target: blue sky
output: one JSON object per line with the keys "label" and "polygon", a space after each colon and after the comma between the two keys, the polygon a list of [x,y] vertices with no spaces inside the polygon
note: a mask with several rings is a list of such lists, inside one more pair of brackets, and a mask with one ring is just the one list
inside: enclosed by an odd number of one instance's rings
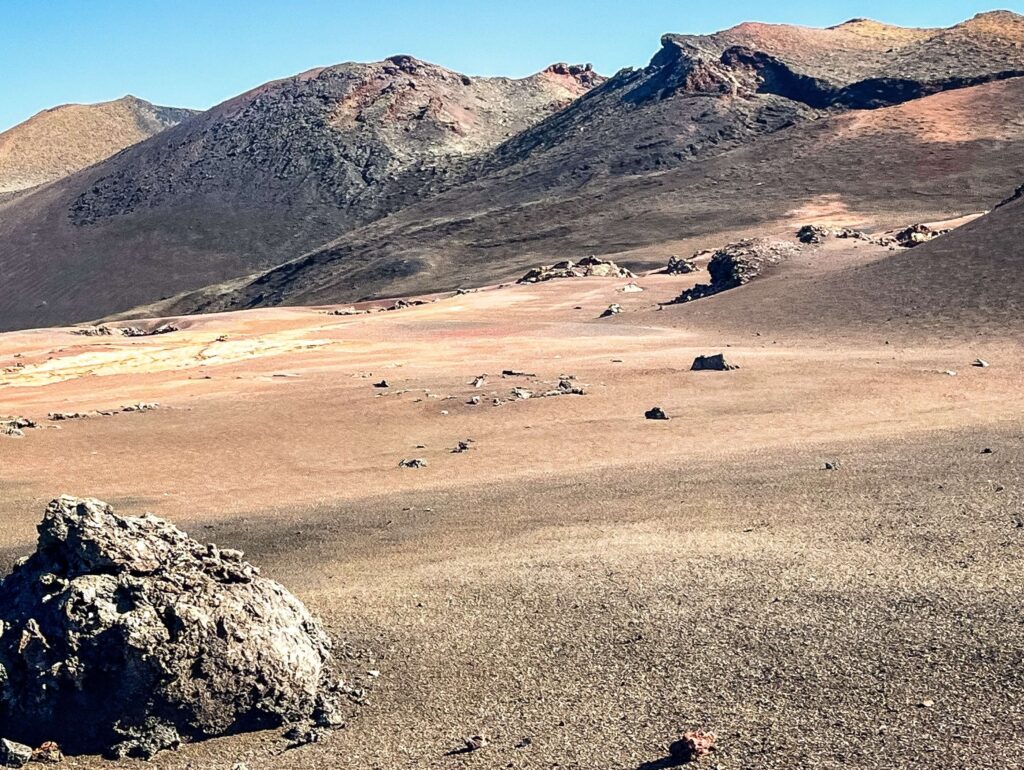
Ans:
{"label": "blue sky", "polygon": [[735,0],[724,2],[573,0],[401,0],[294,0],[290,2],[213,0],[0,0],[0,131],[45,108],[66,102],[93,102],[117,98],[128,93],[165,105],[206,108],[263,82],[322,65],[355,60],[376,60],[395,53],[406,53],[470,74],[524,76],[555,61],[590,62],[607,75],[625,66],[644,66],[656,49],[664,32],[709,32],[749,20],[828,26],[859,15],[908,26],[945,26],[997,6],[1024,13],[1024,0],[1002,0],[1001,4],[944,0],[883,1]]}

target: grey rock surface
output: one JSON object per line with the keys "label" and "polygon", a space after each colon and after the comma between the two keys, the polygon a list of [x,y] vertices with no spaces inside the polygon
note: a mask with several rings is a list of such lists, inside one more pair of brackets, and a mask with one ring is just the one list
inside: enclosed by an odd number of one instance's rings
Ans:
{"label": "grey rock surface", "polygon": [[333,697],[329,683],[333,667],[330,639],[304,606],[280,584],[261,576],[240,552],[197,542],[171,524],[153,516],[121,517],[99,500],[62,497],[51,502],[39,527],[37,551],[19,562],[0,588],[0,735],[32,745],[54,740],[67,752],[147,757],[185,741],[283,724],[311,717]]}

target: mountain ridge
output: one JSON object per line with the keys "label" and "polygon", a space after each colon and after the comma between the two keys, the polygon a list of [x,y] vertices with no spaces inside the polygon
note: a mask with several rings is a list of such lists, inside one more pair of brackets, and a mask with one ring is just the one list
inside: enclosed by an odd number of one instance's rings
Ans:
{"label": "mountain ridge", "polygon": [[[738,206],[756,185],[776,218],[813,195],[859,198],[865,216],[876,216],[886,195],[905,202],[905,209],[936,217],[949,213],[929,203],[918,159],[936,151],[949,160],[931,167],[950,188],[946,208],[989,207],[1010,178],[994,157],[1001,149],[1004,165],[1019,156],[1019,130],[1011,119],[1006,138],[979,134],[976,146],[918,137],[883,168],[873,158],[892,149],[859,134],[832,151],[820,143],[815,150],[835,179],[814,178],[806,160],[786,160],[827,136],[813,125],[844,126],[842,114],[866,115],[962,90],[980,97],[979,110],[997,111],[1000,98],[1016,97],[1024,66],[1024,25],[1017,14],[988,14],[947,29],[909,30],[861,21],[823,29],[747,24],[707,36],[667,35],[646,68],[625,70],[606,80],[586,68],[560,64],[522,80],[470,78],[408,56],[315,69],[252,89],[80,175],[0,207],[0,264],[18,289],[0,302],[0,328],[84,320],[197,290],[207,298],[225,280],[237,287],[247,275],[284,277],[305,261],[316,276],[277,284],[272,292],[248,291],[231,304],[342,300],[468,285],[500,275],[494,259],[506,259],[505,275],[528,261],[586,248],[611,253],[640,249],[675,230],[711,237],[766,220]],[[34,266],[45,255],[59,255],[63,277],[40,276]],[[857,152],[867,152],[876,191],[859,171]],[[769,164],[748,152],[754,147],[781,154]],[[973,172],[963,171],[970,152],[977,156]],[[886,124],[886,136],[895,139],[901,128]],[[634,223],[641,214],[652,219],[644,228]],[[661,190],[654,200],[644,200],[646,190]]]}

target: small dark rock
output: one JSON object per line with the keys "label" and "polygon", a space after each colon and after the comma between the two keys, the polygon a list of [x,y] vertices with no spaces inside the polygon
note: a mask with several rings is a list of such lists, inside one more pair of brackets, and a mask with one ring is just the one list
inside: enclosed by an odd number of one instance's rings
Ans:
{"label": "small dark rock", "polygon": [[655,406],[644,413],[645,418],[649,420],[670,420],[669,416],[664,412],[662,408]]}
{"label": "small dark rock", "polygon": [[684,733],[683,737],[669,746],[669,755],[679,763],[688,763],[696,760],[715,750],[716,738],[714,734],[697,730]]}
{"label": "small dark rock", "polygon": [[706,356],[702,355],[695,358],[691,366],[691,371],[725,371],[738,369],[738,366],[727,362],[722,353]]}

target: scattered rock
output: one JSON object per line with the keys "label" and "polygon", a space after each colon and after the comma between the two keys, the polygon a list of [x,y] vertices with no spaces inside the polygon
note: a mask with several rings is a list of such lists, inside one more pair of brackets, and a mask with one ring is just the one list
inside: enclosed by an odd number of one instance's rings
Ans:
{"label": "scattered rock", "polygon": [[970,365],[981,368],[988,368],[989,364],[986,360],[978,358]]}
{"label": "scattered rock", "polygon": [[481,403],[481,397],[474,395],[469,399],[466,403],[470,405],[477,405]]}
{"label": "scattered rock", "polygon": [[32,761],[36,763],[49,764],[57,764],[63,761],[64,756],[59,745],[53,741],[45,741],[37,748],[32,753]]}
{"label": "scattered rock", "polygon": [[48,415],[48,419],[52,421],[65,421],[77,419],[83,419],[89,416],[87,413],[75,412],[55,412]]}
{"label": "scattered rock", "polygon": [[18,768],[22,767],[32,760],[34,751],[30,746],[5,739],[0,739],[0,767],[11,768]]}
{"label": "scattered rock", "polygon": [[708,264],[708,269],[711,279],[710,283],[697,285],[685,291],[669,304],[682,303],[709,296],[740,286],[747,283],[798,252],[799,248],[791,243],[762,239],[751,239],[730,244],[715,252]]}
{"label": "scattered rock", "polygon": [[831,461],[827,461],[823,463],[822,469],[831,471],[834,470],[838,470],[841,466],[841,461],[837,459]]}
{"label": "scattered rock", "polygon": [[122,336],[129,337],[141,337],[161,335],[176,332],[180,330],[176,325],[169,323],[165,323],[151,330],[139,327],[122,327],[118,330]]}
{"label": "scattered rock", "polygon": [[373,387],[378,388],[389,388],[390,386],[387,380],[385,379],[373,384]]}
{"label": "scattered rock", "polygon": [[511,396],[516,399],[521,400],[527,400],[533,396],[533,391],[518,387],[516,387],[511,390]]}
{"label": "scattered rock", "polygon": [[368,314],[372,311],[368,309],[357,309],[350,307],[345,308],[339,308],[327,312],[328,315],[337,316],[348,316],[366,314]]}
{"label": "scattered rock", "polygon": [[426,460],[421,458],[412,458],[408,459],[402,459],[399,464],[399,467],[408,468],[422,468],[427,467],[428,464]]}
{"label": "scattered rock", "polygon": [[81,336],[111,336],[117,333],[121,333],[118,331],[116,332],[108,326],[88,326],[86,327],[79,327],[72,330],[70,334]]}
{"label": "scattered rock", "polygon": [[290,742],[287,747],[289,750],[320,742],[327,734],[323,729],[295,726],[284,732],[283,737]]}
{"label": "scattered rock", "polygon": [[486,384],[487,380],[487,376],[482,374],[475,377],[469,384],[475,388],[479,388]]}
{"label": "scattered rock", "polygon": [[668,416],[661,407],[655,406],[644,413],[645,418],[649,420],[670,420]]}
{"label": "scattered rock", "polygon": [[385,309],[391,311],[399,310],[422,305],[429,304],[424,300],[409,300],[399,299],[391,306]]}
{"label": "scattered rock", "polygon": [[686,763],[697,760],[715,750],[716,738],[714,734],[698,730],[685,732],[681,739],[671,744],[669,748],[669,753],[672,758],[681,763]]}
{"label": "scattered rock", "polygon": [[684,258],[674,255],[670,255],[664,273],[672,275],[678,275],[696,272],[698,268],[693,258]]}
{"label": "scattered rock", "polygon": [[601,315],[601,317],[607,317],[616,315],[622,312],[622,307],[616,303],[612,303]]}
{"label": "scattered rock", "polygon": [[619,292],[626,293],[637,293],[642,292],[645,290],[635,283],[630,283],[618,289]]}
{"label": "scattered rock", "polygon": [[139,402],[139,403],[128,405],[121,407],[120,411],[126,413],[132,413],[150,411],[159,409],[160,404],[156,402]]}
{"label": "scattered rock", "polygon": [[722,353],[707,356],[701,355],[696,357],[691,366],[691,371],[725,371],[739,369],[738,365],[729,364]]}
{"label": "scattered rock", "polygon": [[472,449],[473,439],[467,439],[466,440],[458,442],[456,446],[452,449],[452,453],[463,453]]}
{"label": "scattered rock", "polygon": [[853,239],[875,242],[873,238],[865,233],[854,229],[842,227],[830,227],[810,224],[812,225],[805,225],[798,230],[797,237],[800,242],[806,244],[819,244],[830,238]]}
{"label": "scattered rock", "polygon": [[509,369],[502,370],[502,377],[534,377],[538,376],[534,373],[529,373],[522,371],[513,370]]}
{"label": "scattered rock", "polygon": [[531,269],[523,277],[519,279],[517,283],[535,283],[560,278],[605,277],[634,278],[634,274],[627,269],[620,267],[611,261],[601,259],[592,255],[582,259],[577,263],[567,260]]}
{"label": "scattered rock", "polygon": [[897,232],[893,237],[893,241],[896,245],[908,248],[914,247],[930,241],[951,231],[950,229],[935,230],[924,224],[916,224]]}
{"label": "scattered rock", "polygon": [[564,377],[559,380],[557,388],[560,394],[573,395],[586,395],[586,391],[584,387],[574,384],[573,379],[575,378],[568,377]]}
{"label": "scattered rock", "polygon": [[483,748],[489,745],[489,740],[485,735],[482,734],[469,737],[465,739],[466,750],[472,752]]}
{"label": "scattered rock", "polygon": [[33,758],[40,762],[60,755],[54,740],[71,752],[145,757],[177,743],[302,720],[335,695],[330,639],[301,603],[280,584],[262,577],[239,551],[198,543],[166,521],[153,516],[121,517],[101,501],[61,497],[51,502],[39,527],[38,548],[0,583],[0,671],[0,734],[39,748]]}
{"label": "scattered rock", "polygon": [[34,429],[38,427],[37,423],[30,419],[22,417],[8,417],[4,418],[0,418],[0,435],[4,435],[15,438],[19,438],[24,437],[24,430],[29,429]]}
{"label": "scattered rock", "polygon": [[981,449],[980,453],[983,454],[993,454],[994,450],[993,449],[989,447],[984,447],[986,448]]}

